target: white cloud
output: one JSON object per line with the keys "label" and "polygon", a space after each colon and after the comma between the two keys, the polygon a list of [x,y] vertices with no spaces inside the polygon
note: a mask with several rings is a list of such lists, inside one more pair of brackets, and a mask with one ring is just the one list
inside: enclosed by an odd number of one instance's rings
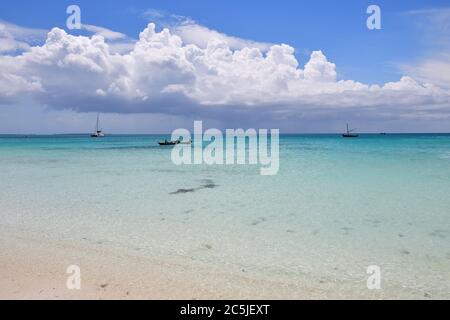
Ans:
{"label": "white cloud", "polygon": [[113,31],[109,29],[97,26],[85,24],[84,25],[83,23],[82,28],[83,29],[94,34],[99,35],[106,39],[107,40],[115,40],[122,39],[126,38],[126,35],[122,33]]}
{"label": "white cloud", "polygon": [[233,50],[247,48],[257,48],[262,51],[266,51],[274,44],[263,42],[253,41],[227,35],[221,32],[211,29],[196,22],[192,18],[167,12],[162,10],[152,9],[147,9],[142,16],[150,21],[156,22],[157,24],[170,29],[172,33],[179,36],[185,44],[193,44],[204,49],[211,40],[218,40],[224,42]]}
{"label": "white cloud", "polygon": [[253,48],[257,48],[263,51],[267,51],[273,44],[253,41],[230,36],[227,35],[198,24],[192,21],[185,21],[178,25],[173,28],[173,33],[181,37],[185,43],[194,44],[201,48],[206,48],[209,42],[213,40],[218,40],[226,43],[232,50],[238,49],[242,49],[248,47]]}
{"label": "white cloud", "polygon": [[31,44],[35,44],[39,42],[44,40],[48,31],[40,29],[35,29],[23,27],[4,21],[0,20],[0,53],[10,53],[18,51],[25,51],[29,49]]}
{"label": "white cloud", "polygon": [[400,68],[405,72],[412,75],[417,79],[424,82],[431,82],[436,84],[443,88],[450,90],[450,54],[444,52],[443,54],[435,56],[431,58],[424,59],[416,64],[410,65],[401,65]]}
{"label": "white cloud", "polygon": [[50,32],[44,45],[32,47],[29,51],[14,57],[0,56],[0,101],[10,101],[26,97],[56,109],[66,109],[122,113],[137,113],[142,112],[186,115],[191,114],[216,118],[243,116],[274,118],[289,118],[305,112],[313,113],[322,110],[336,110],[356,109],[362,112],[375,112],[409,116],[414,112],[432,112],[450,103],[450,91],[430,83],[420,83],[410,77],[404,77],[398,81],[379,86],[368,85],[356,81],[336,79],[336,65],[330,62],[321,51],[313,51],[310,59],[302,68],[294,54],[294,48],[284,44],[271,46],[266,52],[251,45],[237,49],[233,48],[227,40],[220,37],[209,39],[204,47],[191,43],[186,44],[181,37],[172,33],[167,29],[157,32],[153,23],[141,33],[131,52],[112,54],[110,45],[99,35],[88,37],[70,35],[56,27]]}
{"label": "white cloud", "polygon": [[93,25],[83,24],[82,29],[86,31],[95,35],[103,37],[106,41],[109,47],[109,51],[113,54],[117,53],[124,54],[130,52],[134,47],[136,41],[130,38],[126,35],[122,33],[118,32],[105,28]]}

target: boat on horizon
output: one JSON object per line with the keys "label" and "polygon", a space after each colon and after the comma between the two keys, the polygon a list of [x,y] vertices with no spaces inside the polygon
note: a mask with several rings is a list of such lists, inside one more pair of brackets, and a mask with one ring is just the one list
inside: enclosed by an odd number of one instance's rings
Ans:
{"label": "boat on horizon", "polygon": [[342,136],[345,138],[356,138],[360,136],[357,134],[351,133],[353,132],[357,129],[353,129],[351,130],[350,131],[349,126],[347,123],[347,129],[346,134],[345,132]]}
{"label": "boat on horizon", "polygon": [[161,141],[157,143],[161,146],[169,146],[181,144],[184,145],[190,145],[192,144],[192,140],[184,141],[180,140],[170,141],[166,139],[165,141]]}
{"label": "boat on horizon", "polygon": [[165,141],[159,142],[157,143],[161,146],[171,146],[175,145],[180,144],[180,141],[178,140],[174,141],[170,141],[166,139]]}
{"label": "boat on horizon", "polygon": [[98,112],[97,117],[96,128],[94,133],[90,135],[92,136],[90,137],[97,138],[105,137],[105,135],[99,127],[100,114]]}

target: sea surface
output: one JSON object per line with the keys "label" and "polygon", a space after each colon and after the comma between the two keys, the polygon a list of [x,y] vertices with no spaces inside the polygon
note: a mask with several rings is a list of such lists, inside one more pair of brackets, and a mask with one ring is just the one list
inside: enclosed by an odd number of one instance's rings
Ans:
{"label": "sea surface", "polygon": [[450,135],[440,134],[361,135],[358,139],[344,139],[337,135],[281,135],[280,140],[280,170],[276,176],[260,176],[260,166],[250,165],[195,165],[175,166],[171,160],[171,147],[159,147],[157,142],[171,137],[152,135],[112,135],[102,139],[94,139],[84,135],[30,136],[0,136],[0,229],[39,234],[56,241],[81,244],[85,241],[101,244],[105,250],[119,248],[132,254],[203,265],[226,272],[245,273],[268,279],[281,279],[291,281],[309,281],[312,286],[337,289],[342,285],[358,294],[366,292],[367,268],[374,265],[381,267],[381,288],[387,297],[406,292],[413,297],[450,298]]}

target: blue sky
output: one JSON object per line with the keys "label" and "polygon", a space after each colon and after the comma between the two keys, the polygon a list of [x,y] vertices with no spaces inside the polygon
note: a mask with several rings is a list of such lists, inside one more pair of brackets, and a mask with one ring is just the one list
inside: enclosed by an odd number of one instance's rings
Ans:
{"label": "blue sky", "polygon": [[[137,39],[139,34],[152,18],[147,14],[149,10],[160,13],[157,23],[157,31],[161,31],[162,25],[170,25],[173,15],[181,16],[209,29],[231,36],[263,43],[279,44],[284,43],[292,46],[301,68],[308,62],[313,51],[321,50],[328,60],[336,65],[337,81],[343,79],[356,81],[369,85],[377,84],[381,86],[388,82],[395,82],[405,75],[405,70],[418,71],[419,65],[428,59],[437,59],[449,48],[444,40],[450,33],[446,26],[430,25],[427,16],[450,8],[448,1],[435,0],[431,1],[404,0],[400,1],[364,1],[360,0],[332,1],[319,0],[313,1],[238,1],[234,0],[220,1],[201,0],[191,1],[174,1],[170,0],[158,1],[43,1],[3,0],[1,5],[0,20],[23,27],[49,30],[54,27],[65,28],[67,16],[65,12],[68,5],[75,4],[79,5],[82,11],[82,23],[107,28],[124,34],[130,39]],[[382,12],[382,30],[368,30],[366,26],[366,8],[371,4],[380,5]],[[24,102],[12,101],[7,109],[0,108],[0,114],[23,119],[25,111],[16,111],[24,107]],[[413,130],[417,124],[405,125],[406,119],[400,120],[403,130]],[[324,132],[326,127],[336,128],[337,122],[329,126],[325,122],[317,126]],[[117,131],[133,131],[133,128],[117,127]],[[29,124],[31,130],[41,131],[40,126]],[[423,130],[427,130],[433,125],[424,123]],[[33,112],[37,113],[44,109],[42,105]],[[32,98],[27,104],[39,104]],[[436,40],[435,35],[441,34],[441,40]],[[330,119],[336,119],[336,115],[330,114]],[[370,131],[370,119],[366,127]],[[12,125],[2,124],[7,129]],[[70,31],[70,33],[77,35],[81,33]],[[288,130],[297,130],[289,126]]]}
{"label": "blue sky", "polygon": [[[201,24],[230,35],[263,42],[286,43],[295,47],[300,61],[306,61],[305,53],[320,49],[335,63],[340,67],[340,74],[345,77],[371,83],[378,83],[397,80],[399,72],[394,65],[399,62],[413,61],[425,55],[430,49],[413,17],[402,15],[402,13],[414,10],[449,7],[448,1],[441,0],[423,1],[412,0],[386,1],[366,1],[356,0],[334,1],[327,0],[305,1],[282,0],[278,1],[240,1],[236,0],[218,1],[203,0],[189,1],[160,0],[144,1],[45,1],[2,0],[1,19],[28,27],[49,29],[56,26],[64,28],[67,17],[65,10],[71,3],[81,6],[83,22],[101,26],[135,37],[146,26],[147,20],[143,14],[148,9],[155,9],[192,18]],[[378,4],[382,10],[382,31],[371,31],[366,28],[366,8],[371,4]]]}

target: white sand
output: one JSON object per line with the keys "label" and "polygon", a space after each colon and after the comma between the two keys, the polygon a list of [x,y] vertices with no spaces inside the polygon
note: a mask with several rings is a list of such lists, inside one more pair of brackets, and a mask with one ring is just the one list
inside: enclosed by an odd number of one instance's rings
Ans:
{"label": "white sand", "polygon": [[[366,289],[356,292],[344,283],[324,283],[311,279],[290,279],[276,278],[268,280],[244,271],[238,274],[232,271],[216,270],[208,266],[200,266],[189,263],[174,263],[131,254],[98,246],[61,243],[53,243],[43,237],[39,239],[14,231],[0,233],[0,299],[7,299],[314,299],[318,298],[335,299],[357,298],[362,299],[397,298],[422,298],[408,294],[387,294],[383,291],[374,292]],[[81,267],[81,290],[67,290],[66,282],[69,275],[65,273],[68,266],[76,264]]]}

